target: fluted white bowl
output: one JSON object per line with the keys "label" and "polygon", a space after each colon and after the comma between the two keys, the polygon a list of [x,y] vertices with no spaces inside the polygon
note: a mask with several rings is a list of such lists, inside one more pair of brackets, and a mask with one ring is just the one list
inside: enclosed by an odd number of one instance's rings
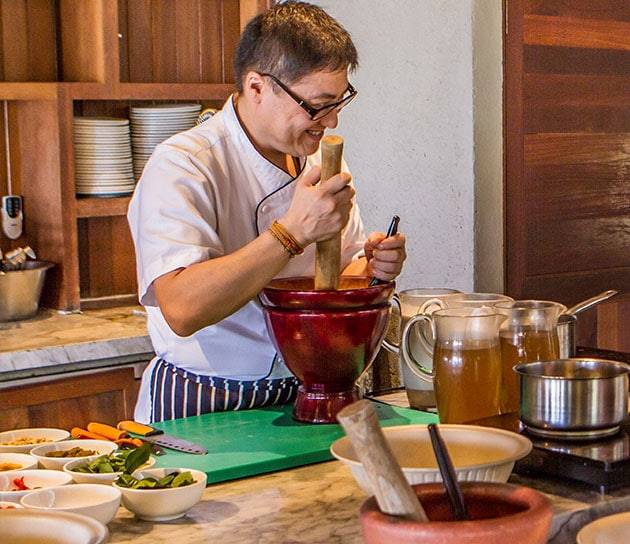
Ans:
{"label": "fluted white bowl", "polygon": [[[459,481],[507,482],[516,460],[523,458],[531,451],[532,443],[527,437],[506,430],[470,425],[445,424],[439,426],[440,433],[446,445]],[[386,439],[407,480],[411,484],[438,482],[442,481],[426,425],[389,426],[382,429]],[[348,466],[359,486],[368,494],[373,494],[369,480],[362,464],[358,459],[348,438],[343,436],[331,445],[331,454]]]}

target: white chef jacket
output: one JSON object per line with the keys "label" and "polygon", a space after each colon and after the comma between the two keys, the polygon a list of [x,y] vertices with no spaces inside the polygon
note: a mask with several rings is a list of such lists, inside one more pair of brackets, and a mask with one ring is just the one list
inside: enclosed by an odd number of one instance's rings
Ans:
{"label": "white chef jacket", "polygon": [[[150,373],[159,357],[190,372],[239,380],[253,380],[289,376],[290,372],[278,358],[267,331],[261,306],[257,299],[251,300],[235,313],[186,337],[178,336],[167,324],[156,302],[153,283],[155,279],[173,270],[232,253],[251,241],[287,212],[294,192],[296,179],[270,162],[257,151],[240,124],[231,96],[222,110],[200,125],[172,137],[157,147],[147,164],[130,203],[128,217],[135,248],[140,302],[147,309],[149,333],[157,356],[144,373],[135,416],[137,421],[148,422],[150,405]],[[356,201],[342,236],[342,267],[361,255],[365,236]],[[311,244],[301,255],[291,259],[277,277],[314,276],[315,244]],[[302,160],[302,175],[322,160],[319,152]]]}

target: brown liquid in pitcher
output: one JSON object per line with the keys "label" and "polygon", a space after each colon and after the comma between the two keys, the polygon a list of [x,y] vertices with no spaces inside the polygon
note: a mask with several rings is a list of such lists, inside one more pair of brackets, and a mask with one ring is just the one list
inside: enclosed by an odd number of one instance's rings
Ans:
{"label": "brown liquid in pitcher", "polygon": [[522,363],[557,359],[559,351],[557,333],[549,331],[520,330],[518,331],[505,331],[501,333],[500,338],[502,364],[501,409],[501,413],[514,412],[519,410],[520,393],[519,388],[518,374],[513,370],[513,366]]}
{"label": "brown liquid in pitcher", "polygon": [[500,414],[501,354],[499,344],[477,346],[473,349],[466,349],[438,343],[435,348],[433,361],[435,377],[434,381],[437,405],[440,423],[460,423]]}

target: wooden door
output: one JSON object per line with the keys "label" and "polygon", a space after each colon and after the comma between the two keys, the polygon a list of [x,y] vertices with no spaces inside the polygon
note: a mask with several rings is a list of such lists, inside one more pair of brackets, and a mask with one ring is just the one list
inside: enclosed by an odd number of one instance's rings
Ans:
{"label": "wooden door", "polygon": [[505,148],[506,280],[507,292],[514,297],[551,299],[571,304],[609,288],[630,293],[630,0],[506,0],[505,64]]}

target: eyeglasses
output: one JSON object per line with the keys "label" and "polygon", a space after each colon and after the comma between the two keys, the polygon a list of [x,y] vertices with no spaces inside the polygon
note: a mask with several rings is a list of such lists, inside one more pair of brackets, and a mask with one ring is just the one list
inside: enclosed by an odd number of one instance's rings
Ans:
{"label": "eyeglasses", "polygon": [[356,96],[358,92],[349,82],[347,88],[344,94],[346,94],[341,100],[318,108],[312,106],[305,100],[290,90],[289,88],[273,75],[268,73],[259,74],[270,78],[290,97],[306,112],[313,121],[321,119],[334,110],[339,111],[351,102]]}

